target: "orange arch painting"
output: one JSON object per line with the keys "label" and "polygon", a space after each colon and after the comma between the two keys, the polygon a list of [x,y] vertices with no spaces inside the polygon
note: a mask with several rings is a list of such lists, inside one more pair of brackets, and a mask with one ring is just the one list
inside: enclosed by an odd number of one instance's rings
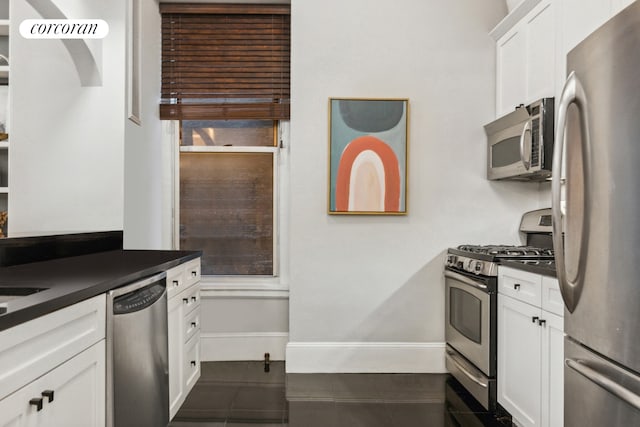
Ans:
{"label": "orange arch painting", "polygon": [[[390,146],[376,137],[370,136],[363,136],[355,139],[346,146],[341,156],[338,167],[336,180],[335,201],[337,211],[356,211],[369,209],[361,209],[362,205],[379,207],[371,209],[386,212],[398,212],[400,208],[401,180],[398,158]],[[365,198],[359,197],[366,194]]]}

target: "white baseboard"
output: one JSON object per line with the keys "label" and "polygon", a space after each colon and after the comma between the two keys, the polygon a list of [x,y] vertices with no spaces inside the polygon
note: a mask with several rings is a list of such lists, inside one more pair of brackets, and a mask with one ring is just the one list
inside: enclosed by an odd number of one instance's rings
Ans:
{"label": "white baseboard", "polygon": [[289,342],[286,349],[286,372],[291,373],[446,373],[445,360],[445,343],[365,342]]}
{"label": "white baseboard", "polygon": [[270,354],[270,360],[285,360],[285,351],[289,334],[286,332],[268,332],[266,333],[201,333],[201,361],[233,361],[256,360],[263,360],[265,352]]}

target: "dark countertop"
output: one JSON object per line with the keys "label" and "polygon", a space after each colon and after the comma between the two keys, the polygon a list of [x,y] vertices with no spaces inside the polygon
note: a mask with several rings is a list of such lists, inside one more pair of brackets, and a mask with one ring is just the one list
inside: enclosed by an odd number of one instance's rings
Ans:
{"label": "dark countertop", "polygon": [[47,288],[39,292],[12,300],[5,303],[7,311],[0,315],[0,331],[49,313],[124,285],[163,271],[200,256],[200,251],[114,250],[110,251],[0,268],[0,293],[2,288]]}
{"label": "dark countertop", "polygon": [[503,266],[526,271],[547,276],[553,277],[557,277],[555,261],[544,261],[522,260],[501,260],[500,263]]}

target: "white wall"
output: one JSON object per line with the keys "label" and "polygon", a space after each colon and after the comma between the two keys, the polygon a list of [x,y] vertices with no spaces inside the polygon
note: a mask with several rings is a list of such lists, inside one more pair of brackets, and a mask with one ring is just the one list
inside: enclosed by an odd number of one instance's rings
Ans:
{"label": "white wall", "polygon": [[130,120],[125,120],[124,211],[124,249],[170,249],[172,244],[171,237],[172,181],[172,140],[162,137],[162,123],[159,118],[159,110],[161,65],[161,20],[157,0],[140,0],[141,15],[140,26],[141,103],[140,114],[141,124],[139,125]]}
{"label": "white wall", "polygon": [[[442,270],[446,248],[464,243],[517,243],[520,214],[540,206],[539,184],[494,182],[486,181],[486,138],[482,126],[493,119],[495,94],[495,47],[488,33],[507,13],[504,1],[463,0],[452,2],[405,0],[390,2],[360,0],[315,2],[292,0],[291,233],[290,338],[287,354],[287,368],[290,372],[367,370],[372,371],[443,371],[444,336],[444,288]],[[410,108],[408,216],[402,217],[366,216],[330,216],[326,214],[328,126],[328,97],[409,98]]]}
{"label": "white wall", "polygon": [[26,0],[11,0],[10,6],[11,32],[10,36],[11,54],[10,96],[11,100],[9,227],[10,235],[15,236],[80,231],[120,230],[123,226],[123,208],[124,72],[124,0],[106,2],[98,0],[52,0],[48,3],[58,7],[68,18],[101,18],[109,23],[109,34],[105,39],[88,43],[97,62],[102,81],[100,86],[83,87],[69,52],[60,40],[27,40],[19,35],[18,24],[25,19],[42,18]]}

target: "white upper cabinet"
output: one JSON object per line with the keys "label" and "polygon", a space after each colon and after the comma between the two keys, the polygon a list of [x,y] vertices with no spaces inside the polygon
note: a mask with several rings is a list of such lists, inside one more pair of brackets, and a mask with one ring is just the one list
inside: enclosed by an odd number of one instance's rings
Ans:
{"label": "white upper cabinet", "polygon": [[528,15],[526,19],[527,43],[527,84],[526,103],[545,97],[553,96],[555,89],[555,81],[554,77],[555,67],[555,48],[556,44],[555,29],[555,11],[553,1],[543,2]]}
{"label": "white upper cabinet", "polygon": [[506,31],[504,29],[509,16],[491,33],[497,38],[496,63],[496,116],[501,116],[512,111],[518,105],[522,103],[527,104],[540,98],[553,96],[555,91],[556,26],[555,5],[552,0],[532,1],[525,0],[513,13],[522,13],[523,9],[530,8],[522,18]]}
{"label": "white upper cabinet", "polygon": [[566,67],[566,56],[574,47],[609,19],[633,2],[633,0],[524,0],[489,33],[496,41],[496,118],[509,113],[520,103],[526,104],[544,97],[559,97],[562,90],[567,72]]}
{"label": "white upper cabinet", "polygon": [[525,52],[526,42],[526,33],[519,28],[515,28],[498,41],[497,52],[497,95],[496,104],[498,117],[511,111],[519,104],[523,101],[526,95],[526,56]]}

